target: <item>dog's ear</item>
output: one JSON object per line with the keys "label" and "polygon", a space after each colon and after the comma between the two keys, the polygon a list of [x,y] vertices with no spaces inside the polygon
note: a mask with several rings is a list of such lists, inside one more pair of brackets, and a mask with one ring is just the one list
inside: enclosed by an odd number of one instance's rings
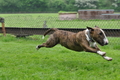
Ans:
{"label": "dog's ear", "polygon": [[94,31],[94,29],[90,27],[87,26],[87,29],[90,31]]}

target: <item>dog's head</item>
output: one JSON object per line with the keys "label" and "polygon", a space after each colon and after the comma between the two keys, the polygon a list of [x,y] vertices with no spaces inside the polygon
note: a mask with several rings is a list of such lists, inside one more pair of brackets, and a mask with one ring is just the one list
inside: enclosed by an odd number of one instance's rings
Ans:
{"label": "dog's head", "polygon": [[93,27],[95,28],[87,27],[88,31],[89,30],[91,38],[101,45],[102,46],[103,46],[108,44],[108,40],[103,30],[97,26]]}

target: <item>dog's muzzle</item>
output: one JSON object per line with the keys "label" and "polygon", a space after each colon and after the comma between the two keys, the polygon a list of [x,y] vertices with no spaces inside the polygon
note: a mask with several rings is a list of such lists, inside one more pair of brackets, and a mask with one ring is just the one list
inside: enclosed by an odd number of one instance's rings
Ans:
{"label": "dog's muzzle", "polygon": [[106,38],[104,38],[104,45],[108,45],[108,39]]}

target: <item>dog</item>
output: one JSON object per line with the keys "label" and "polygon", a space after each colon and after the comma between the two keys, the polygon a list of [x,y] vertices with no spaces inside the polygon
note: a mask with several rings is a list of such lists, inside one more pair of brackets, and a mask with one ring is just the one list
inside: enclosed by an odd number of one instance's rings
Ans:
{"label": "dog", "polygon": [[58,44],[60,44],[65,47],[71,50],[78,51],[78,52],[83,51],[94,53],[95,53],[101,56],[108,61],[110,61],[113,59],[111,58],[107,56],[106,57],[106,52],[103,52],[98,48],[97,43],[101,45],[102,46],[106,45],[108,44],[108,40],[103,30],[97,26],[93,27],[95,28],[87,27],[87,29],[83,31],[79,31],[78,33],[71,32],[69,31],[60,30],[56,28],[51,28],[45,32],[43,38],[49,33],[52,32],[52,33],[47,41],[47,42],[37,46],[36,47],[37,50],[41,48],[41,47],[45,47],[49,48],[53,47]]}

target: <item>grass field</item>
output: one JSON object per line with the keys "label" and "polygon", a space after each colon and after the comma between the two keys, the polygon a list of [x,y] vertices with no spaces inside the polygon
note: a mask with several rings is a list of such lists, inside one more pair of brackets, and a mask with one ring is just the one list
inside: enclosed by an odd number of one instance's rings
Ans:
{"label": "grass field", "polygon": [[[109,45],[103,47],[99,46],[101,50],[106,52],[108,56],[113,58],[113,61],[109,61],[111,62],[105,60],[100,56],[93,53],[83,52],[77,52],[69,50],[65,48],[60,45],[58,45],[52,48],[41,48],[38,52],[35,48],[37,45],[42,43],[46,41],[48,37],[48,36],[43,40],[41,39],[42,35],[38,35],[30,36],[26,38],[17,38],[14,36],[9,34],[5,37],[0,34],[0,80],[120,80],[120,57],[119,59],[120,53],[120,42],[119,44],[120,38],[118,37],[109,37]],[[44,21],[47,21],[47,26],[50,28],[54,27],[59,28],[86,28],[86,26],[92,27],[96,25],[101,27],[102,28],[120,29],[120,20],[108,20],[110,21],[104,20],[94,20],[86,21],[84,20],[60,21],[57,13],[52,14],[48,13],[50,14],[0,14],[0,17],[4,17],[5,19],[5,26],[8,27],[35,27],[42,28],[43,26]]]}
{"label": "grass field", "polygon": [[119,59],[120,53],[120,43],[117,44],[119,45],[114,45],[113,40],[119,40],[119,38],[109,38],[110,43],[111,44],[103,47],[100,46],[100,47],[103,51],[107,52],[107,55],[113,58],[113,61],[109,61],[111,62],[105,60],[101,57],[100,56],[93,53],[83,52],[77,52],[69,50],[59,45],[56,46],[52,48],[42,48],[39,50],[38,51],[35,49],[36,45],[40,44],[46,41],[47,37],[43,40],[40,38],[43,36],[32,36],[25,38],[16,38],[12,35],[8,35],[5,37],[1,35],[0,36],[0,80],[120,80],[120,57]]}
{"label": "grass field", "polygon": [[33,13],[29,14],[0,14],[0,17],[4,17],[5,19],[5,26],[8,27],[28,27],[35,28],[33,27],[42,28],[45,21],[47,21],[47,23],[46,23],[49,29],[50,28],[54,28],[52,27],[59,28],[86,28],[86,26],[94,27],[96,25],[102,28],[104,28],[109,29],[107,28],[114,29],[120,29],[120,20],[88,20],[90,21],[86,20],[70,20],[72,21],[68,20],[64,20],[64,21],[59,20],[59,16],[58,13]]}

